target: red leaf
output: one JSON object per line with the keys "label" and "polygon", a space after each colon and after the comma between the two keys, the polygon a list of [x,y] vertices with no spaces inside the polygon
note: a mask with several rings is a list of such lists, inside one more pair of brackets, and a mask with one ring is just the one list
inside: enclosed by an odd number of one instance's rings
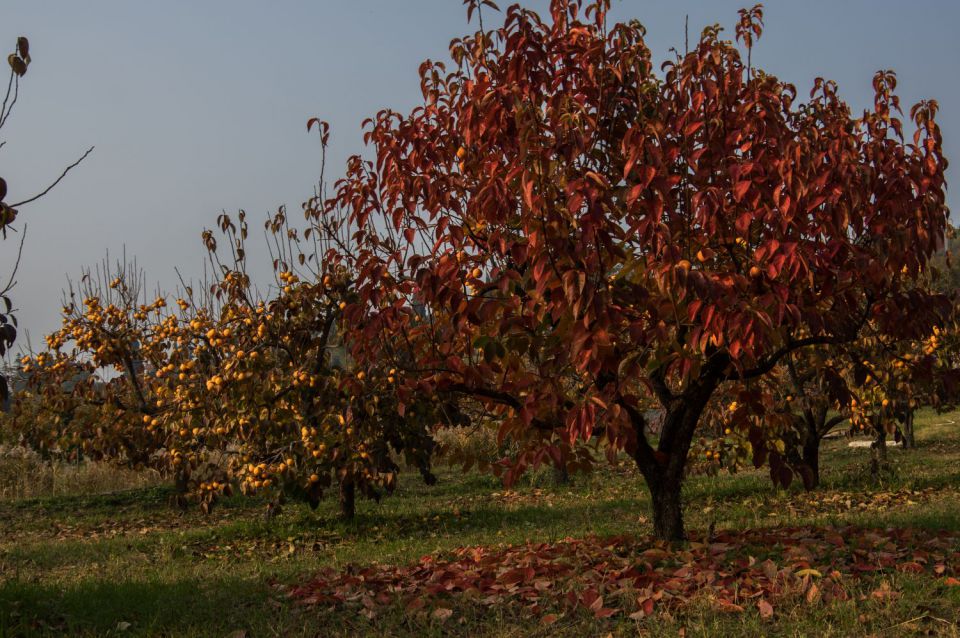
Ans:
{"label": "red leaf", "polygon": [[720,612],[731,613],[736,613],[743,612],[744,608],[740,605],[739,605],[727,600],[717,600]]}
{"label": "red leaf", "polygon": [[752,183],[750,180],[745,180],[739,182],[735,184],[733,193],[735,201],[739,203],[743,198],[747,191],[750,187]]}
{"label": "red leaf", "polygon": [[417,596],[419,597],[412,598],[407,604],[406,609],[407,612],[412,612],[420,609],[425,606],[425,598]]}
{"label": "red leaf", "polygon": [[774,609],[772,605],[768,602],[766,600],[760,599],[757,604],[757,605],[761,618],[768,619],[773,617],[774,613]]}
{"label": "red leaf", "polygon": [[534,209],[533,193],[534,183],[532,179],[523,182],[523,189],[524,199],[529,209],[532,210]]}
{"label": "red leaf", "polygon": [[581,596],[580,603],[584,606],[594,611],[601,609],[603,605],[603,599],[595,589],[587,589]]}
{"label": "red leaf", "polygon": [[703,127],[705,121],[699,120],[701,121],[696,121],[689,124],[685,127],[683,132],[685,136],[690,136]]}

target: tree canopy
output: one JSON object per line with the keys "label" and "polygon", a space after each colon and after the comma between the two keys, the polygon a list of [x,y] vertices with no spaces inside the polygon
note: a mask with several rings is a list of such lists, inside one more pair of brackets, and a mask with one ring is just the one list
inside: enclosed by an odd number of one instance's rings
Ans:
{"label": "tree canopy", "polygon": [[[678,494],[691,441],[704,408],[720,384],[760,377],[798,348],[855,341],[868,323],[881,334],[919,336],[939,320],[947,299],[912,285],[942,242],[946,221],[944,169],[936,101],[921,102],[909,110],[913,132],[905,132],[893,72],[877,72],[873,109],[854,116],[832,81],[816,78],[807,100],[791,85],[753,66],[750,50],[762,31],[762,10],[744,10],[735,30],[739,47],[708,27],[691,49],[656,68],[639,22],[608,24],[608,3],[552,0],[547,18],[515,5],[506,10],[502,27],[452,42],[450,64],[427,61],[419,69],[424,103],[406,115],[385,109],[366,123],[365,137],[374,158],[353,157],[332,198],[312,200],[308,211],[319,217],[348,210],[357,250],[326,255],[357,272],[356,295],[344,315],[363,332],[351,343],[359,361],[391,359],[401,371],[400,403],[420,393],[449,393],[478,403],[501,418],[501,434],[526,443],[507,476],[547,460],[562,464],[575,457],[577,445],[598,434],[611,451],[626,450],[636,461],[653,494],[656,533],[665,539],[683,536]],[[643,411],[652,405],[666,412],[658,437],[650,436]],[[768,462],[783,462],[773,450]]]}

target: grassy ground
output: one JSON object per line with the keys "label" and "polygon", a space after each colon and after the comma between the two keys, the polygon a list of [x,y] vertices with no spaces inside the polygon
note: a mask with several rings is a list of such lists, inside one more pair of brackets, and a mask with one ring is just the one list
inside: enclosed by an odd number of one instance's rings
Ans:
{"label": "grassy ground", "polygon": [[[509,544],[596,535],[641,534],[650,532],[646,491],[636,470],[626,463],[554,488],[549,473],[541,473],[507,493],[492,477],[450,470],[432,489],[407,476],[397,494],[379,504],[360,502],[355,522],[338,523],[331,502],[314,511],[291,504],[275,520],[262,520],[262,504],[235,498],[205,517],[197,511],[175,512],[168,507],[169,491],[161,485],[95,495],[64,494],[0,502],[0,635],[228,636],[399,635],[590,635],[717,636],[724,635],[847,636],[960,635],[960,587],[945,589],[928,575],[888,574],[861,583],[865,594],[885,580],[902,595],[883,600],[868,596],[825,605],[781,604],[773,620],[762,620],[757,613],[723,614],[706,605],[692,604],[678,611],[639,621],[620,619],[596,620],[584,614],[568,614],[549,627],[508,607],[492,615],[465,607],[445,623],[428,615],[410,618],[398,610],[370,621],[356,614],[333,614],[290,603],[281,585],[305,580],[321,566],[372,563],[403,563],[460,546]],[[725,529],[804,524],[846,524],[960,530],[960,415],[921,414],[917,421],[920,450],[890,452],[896,473],[878,485],[863,473],[869,450],[849,448],[845,439],[825,443],[823,488],[815,493],[774,491],[763,471],[689,479],[685,494],[688,527]]]}

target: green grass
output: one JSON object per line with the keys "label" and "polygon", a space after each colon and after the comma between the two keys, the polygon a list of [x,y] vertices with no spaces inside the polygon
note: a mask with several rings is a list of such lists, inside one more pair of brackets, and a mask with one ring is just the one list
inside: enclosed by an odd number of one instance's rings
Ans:
{"label": "green grass", "polygon": [[[223,636],[242,631],[247,636],[380,635],[635,635],[676,636],[682,627],[687,636],[740,636],[957,635],[960,588],[944,588],[927,575],[883,575],[902,595],[894,600],[854,599],[825,606],[781,601],[773,621],[762,621],[757,613],[721,614],[708,605],[693,604],[650,621],[602,620],[571,613],[549,628],[509,607],[482,614],[467,604],[447,623],[391,610],[371,622],[354,613],[334,614],[290,603],[280,586],[305,580],[323,565],[412,562],[423,555],[469,545],[501,545],[595,535],[644,534],[651,532],[646,491],[638,472],[627,462],[554,488],[547,472],[533,476],[508,494],[492,476],[443,470],[440,484],[431,488],[406,475],[395,495],[379,503],[361,502],[356,521],[339,522],[329,501],[314,512],[302,505],[288,505],[275,519],[264,521],[262,502],[232,498],[209,515],[171,510],[166,487],[147,487],[107,494],[0,501],[0,635],[157,636]],[[687,527],[727,529],[800,524],[847,524],[960,530],[960,415],[921,414],[917,421],[919,450],[889,452],[896,472],[878,486],[863,471],[869,450],[849,448],[845,439],[825,442],[822,489],[813,494],[773,489],[764,471],[688,479],[685,491]],[[867,580],[860,585],[866,593],[880,582]]]}

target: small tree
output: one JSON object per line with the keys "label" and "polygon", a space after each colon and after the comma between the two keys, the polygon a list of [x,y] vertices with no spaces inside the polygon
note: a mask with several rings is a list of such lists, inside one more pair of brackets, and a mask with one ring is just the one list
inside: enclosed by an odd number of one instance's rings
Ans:
{"label": "small tree", "polygon": [[845,410],[831,414],[831,409],[839,405],[836,395],[845,391],[842,375],[835,370],[829,348],[820,347],[792,354],[785,362],[784,367],[788,407],[793,415],[796,429],[805,488],[812,490],[820,486],[820,449],[822,440],[850,417]]}
{"label": "small tree", "polygon": [[149,466],[173,477],[181,506],[192,495],[205,511],[237,485],[243,493],[269,495],[271,513],[287,498],[301,499],[316,507],[327,488],[336,484],[342,517],[354,517],[356,493],[375,499],[396,489],[400,457],[417,468],[428,485],[436,481],[430,470],[433,425],[457,416],[450,406],[425,397],[397,406],[398,371],[386,361],[357,366],[342,353],[342,310],[353,296],[351,273],[339,266],[322,264],[314,252],[334,241],[324,228],[313,228],[301,253],[301,235],[288,224],[282,209],[265,224],[275,248],[276,293],[261,298],[246,271],[247,218],[242,212],[237,223],[224,214],[218,222],[229,256],[221,259],[214,231],[203,233],[214,270],[213,283],[196,294],[189,286],[171,309],[162,295],[148,301],[143,294],[142,275],[136,267],[105,266],[85,275],[77,292],[69,295],[60,329],[47,337],[48,350],[21,361],[31,377],[31,393],[21,396],[15,407],[11,432],[18,440],[49,455],[79,456],[139,467]]}
{"label": "small tree", "polygon": [[337,226],[309,227],[305,236],[290,226],[282,209],[265,224],[272,241],[277,294],[259,301],[246,271],[246,219],[242,213],[237,223],[222,215],[219,225],[230,245],[230,259],[219,260],[212,232],[204,236],[220,276],[212,291],[222,303],[218,321],[212,324],[197,319],[193,329],[203,336],[192,348],[197,360],[216,363],[197,366],[206,383],[191,387],[199,394],[193,402],[206,405],[199,431],[211,430],[236,446],[237,452],[230,472],[240,479],[244,492],[264,491],[303,498],[315,507],[326,488],[335,483],[342,517],[354,517],[356,492],[375,499],[394,490],[400,468],[395,459],[400,456],[417,468],[428,485],[436,481],[430,470],[433,442],[429,432],[437,420],[443,420],[450,409],[424,397],[397,410],[398,371],[386,361],[356,364],[345,357],[344,335],[350,334],[343,320],[343,309],[354,296],[351,272],[338,264],[323,262],[318,255],[335,243],[346,249],[350,241]]}
{"label": "small tree", "polygon": [[[796,88],[751,66],[752,43],[761,34],[762,10],[743,11],[736,32],[747,58],[710,26],[689,52],[665,63],[657,74],[639,22],[607,24],[607,1],[552,0],[548,19],[516,6],[508,8],[502,28],[452,42],[453,68],[427,61],[420,68],[424,104],[405,116],[388,110],[368,121],[364,139],[373,146],[375,161],[353,157],[331,203],[313,205],[315,215],[346,207],[357,224],[356,297],[345,309],[347,326],[355,326],[353,355],[359,362],[390,359],[389,343],[406,342],[416,357],[392,363],[404,371],[400,397],[437,393],[465,397],[499,415],[502,434],[525,445],[505,478],[544,461],[564,464],[577,443],[599,433],[610,451],[625,450],[634,458],[652,494],[655,535],[663,539],[682,539],[681,487],[691,443],[705,407],[723,383],[760,378],[803,347],[855,341],[868,321],[884,334],[902,330],[904,311],[919,325],[932,323],[943,300],[909,288],[944,237],[944,168],[935,102],[923,102],[910,110],[917,132],[904,140],[893,72],[876,74],[874,109],[854,118],[832,82],[816,79],[809,101],[798,100]],[[665,413],[659,434],[652,437],[642,408],[655,401]],[[769,454],[768,463],[784,466],[783,455]]]}
{"label": "small tree", "polygon": [[78,283],[65,294],[61,327],[46,337],[47,350],[21,359],[22,370],[28,377],[27,389],[16,398],[8,435],[48,456],[59,456],[77,460],[83,458],[116,462],[139,468],[169,469],[164,452],[167,443],[166,433],[150,425],[154,417],[171,411],[172,407],[161,401],[153,377],[154,371],[167,365],[171,353],[165,340],[172,327],[165,315],[166,302],[162,296],[147,302],[143,288],[143,274],[134,262],[112,264],[106,260],[95,269],[86,271]]}

